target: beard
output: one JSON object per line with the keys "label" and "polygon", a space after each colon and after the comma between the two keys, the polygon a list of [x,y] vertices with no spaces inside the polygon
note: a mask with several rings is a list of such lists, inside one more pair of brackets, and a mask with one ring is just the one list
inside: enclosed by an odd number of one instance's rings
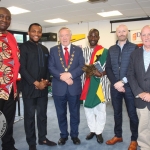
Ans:
{"label": "beard", "polygon": [[121,41],[125,41],[127,38],[127,36],[121,35],[122,36],[118,36],[118,40]]}

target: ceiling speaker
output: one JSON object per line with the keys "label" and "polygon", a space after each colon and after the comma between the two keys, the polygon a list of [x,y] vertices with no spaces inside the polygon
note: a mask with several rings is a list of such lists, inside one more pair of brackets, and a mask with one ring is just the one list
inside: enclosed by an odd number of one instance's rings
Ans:
{"label": "ceiling speaker", "polygon": [[92,3],[99,2],[105,2],[109,0],[88,0],[88,2]]}

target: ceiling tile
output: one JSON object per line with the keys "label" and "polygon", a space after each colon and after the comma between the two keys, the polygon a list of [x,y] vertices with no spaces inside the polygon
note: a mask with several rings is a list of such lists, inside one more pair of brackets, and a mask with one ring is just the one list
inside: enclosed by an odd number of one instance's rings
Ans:
{"label": "ceiling tile", "polygon": [[5,7],[16,6],[25,4],[29,4],[30,2],[30,0],[4,0],[0,1],[0,3],[1,7]]}
{"label": "ceiling tile", "polygon": [[110,5],[107,3],[102,2],[96,3],[92,3],[86,2],[88,3],[81,3],[77,5],[79,5],[83,8],[87,9],[91,8],[95,8],[99,9],[101,7],[108,7]]}
{"label": "ceiling tile", "polygon": [[139,2],[139,5],[142,7],[150,7],[150,1],[144,1],[146,2],[141,1],[143,2]]}
{"label": "ceiling tile", "polygon": [[[2,7],[6,7],[15,6],[30,10],[32,12],[16,15],[12,15],[12,22],[26,24],[30,24],[34,22],[38,22],[39,23],[43,26],[53,26],[64,25],[82,22],[80,21],[87,22],[101,20],[110,20],[117,19],[117,20],[125,18],[136,18],[150,15],[150,0],[108,0],[107,2],[89,3],[89,2],[74,4],[70,2],[67,0],[3,0],[1,1],[0,2],[0,6]],[[98,15],[97,14],[97,13],[105,11],[112,11],[114,10],[119,10],[119,11],[124,14],[122,16],[110,17],[105,18]],[[43,21],[49,19],[53,19],[55,18],[60,18],[68,20],[68,22],[67,23],[55,24],[50,24],[46,22]]]}
{"label": "ceiling tile", "polygon": [[106,7],[100,7],[99,9],[91,8],[87,9],[89,10],[96,13],[96,14],[102,12],[112,11],[113,9],[113,7],[112,6],[108,6]]}
{"label": "ceiling tile", "polygon": [[150,1],[150,0],[135,0],[138,2]]}
{"label": "ceiling tile", "polygon": [[112,5],[112,8],[115,10],[124,10],[131,9],[142,8],[136,3],[126,3],[124,4]]}
{"label": "ceiling tile", "polygon": [[150,7],[147,7],[143,8],[143,11],[147,13],[150,13]]}
{"label": "ceiling tile", "polygon": [[125,4],[132,3],[136,2],[136,0],[108,0],[108,4],[113,5],[121,5]]}

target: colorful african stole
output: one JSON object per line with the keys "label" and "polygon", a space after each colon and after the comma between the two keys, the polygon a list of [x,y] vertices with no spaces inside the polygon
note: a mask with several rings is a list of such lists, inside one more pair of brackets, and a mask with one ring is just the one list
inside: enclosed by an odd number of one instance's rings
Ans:
{"label": "colorful african stole", "polygon": [[[103,77],[99,78],[94,76],[89,77],[91,78],[86,78],[86,79],[81,95],[80,99],[83,100],[85,100],[84,106],[88,108],[92,108],[98,105],[99,103],[107,101],[106,100],[105,95],[103,90],[102,83]],[[91,57],[90,64],[93,64],[96,60],[98,56],[100,56],[98,61],[100,61],[102,67],[105,71],[106,56],[107,57],[108,50],[99,45],[97,45],[94,50]]]}

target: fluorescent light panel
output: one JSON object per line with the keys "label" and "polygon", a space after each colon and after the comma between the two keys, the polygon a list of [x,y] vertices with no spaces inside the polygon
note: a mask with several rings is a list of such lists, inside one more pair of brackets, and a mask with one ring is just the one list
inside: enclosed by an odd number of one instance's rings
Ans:
{"label": "fluorescent light panel", "polygon": [[99,15],[103,17],[117,16],[122,15],[124,15],[118,11],[108,11],[110,12],[106,12],[96,13]]}
{"label": "fluorescent light panel", "polygon": [[12,14],[16,15],[17,14],[26,13],[31,11],[27,10],[17,7],[13,6],[10,7],[8,7],[8,8],[11,13]]}
{"label": "fluorescent light panel", "polygon": [[89,0],[69,0],[70,2],[77,3],[87,2]]}
{"label": "fluorescent light panel", "polygon": [[45,20],[43,21],[51,23],[55,23],[68,22],[67,20],[64,20],[60,18],[56,18],[58,19]]}

